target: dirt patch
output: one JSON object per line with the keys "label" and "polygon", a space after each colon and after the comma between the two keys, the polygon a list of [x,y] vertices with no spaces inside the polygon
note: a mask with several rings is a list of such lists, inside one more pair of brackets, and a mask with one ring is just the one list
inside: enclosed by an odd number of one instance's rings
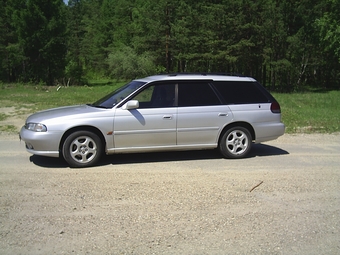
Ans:
{"label": "dirt patch", "polygon": [[0,132],[14,133],[18,133],[23,125],[24,125],[26,119],[31,113],[32,115],[32,111],[30,108],[20,107],[21,108],[13,107],[1,107],[0,110]]}

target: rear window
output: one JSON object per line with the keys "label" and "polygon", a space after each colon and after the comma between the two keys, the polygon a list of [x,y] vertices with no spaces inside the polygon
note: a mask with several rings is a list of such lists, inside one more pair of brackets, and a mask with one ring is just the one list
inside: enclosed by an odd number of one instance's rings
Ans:
{"label": "rear window", "polygon": [[262,86],[255,82],[237,81],[239,82],[231,81],[218,81],[213,83],[215,87],[223,98],[226,104],[243,104],[262,103],[266,103],[270,102],[269,98],[262,92],[259,86]]}

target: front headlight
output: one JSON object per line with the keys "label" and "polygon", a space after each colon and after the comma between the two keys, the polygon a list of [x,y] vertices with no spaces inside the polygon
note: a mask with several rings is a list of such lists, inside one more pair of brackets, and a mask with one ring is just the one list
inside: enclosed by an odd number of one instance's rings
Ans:
{"label": "front headlight", "polygon": [[40,123],[26,123],[25,128],[32,131],[39,132],[45,132],[47,131],[47,127],[44,125]]}

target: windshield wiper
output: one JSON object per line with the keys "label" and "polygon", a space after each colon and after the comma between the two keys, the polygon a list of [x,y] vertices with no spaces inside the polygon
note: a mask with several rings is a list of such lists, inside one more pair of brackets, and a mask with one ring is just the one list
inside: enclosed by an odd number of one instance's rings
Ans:
{"label": "windshield wiper", "polygon": [[105,107],[105,106],[90,104],[85,104],[88,106],[97,108],[110,109],[110,107]]}

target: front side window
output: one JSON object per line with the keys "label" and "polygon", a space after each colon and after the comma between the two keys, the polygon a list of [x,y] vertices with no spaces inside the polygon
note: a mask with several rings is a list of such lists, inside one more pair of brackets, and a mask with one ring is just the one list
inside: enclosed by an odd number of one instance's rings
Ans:
{"label": "front side window", "polygon": [[211,87],[208,82],[201,82],[197,81],[199,82],[182,82],[178,84],[178,106],[180,107],[199,106],[220,105],[221,103],[219,99]]}
{"label": "front side window", "polygon": [[176,84],[154,84],[156,85],[151,85],[136,95],[133,99],[134,100],[138,100],[139,102],[139,108],[155,108],[174,107],[175,105],[175,88]]}

